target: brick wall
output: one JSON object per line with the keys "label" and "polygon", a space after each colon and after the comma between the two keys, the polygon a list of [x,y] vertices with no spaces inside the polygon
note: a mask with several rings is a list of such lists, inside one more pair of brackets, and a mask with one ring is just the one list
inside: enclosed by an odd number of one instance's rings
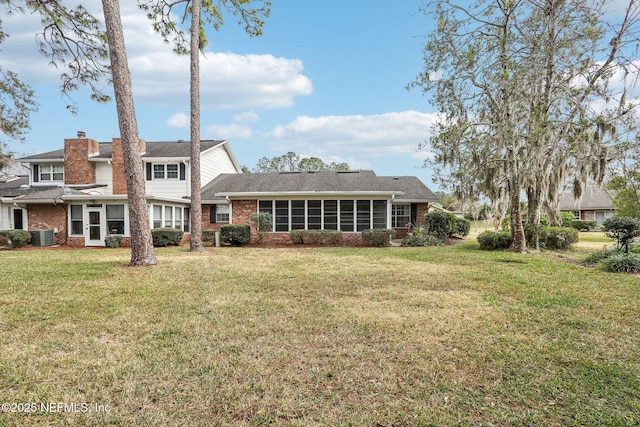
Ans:
{"label": "brick wall", "polygon": [[[112,143],[112,172],[113,194],[123,195],[127,193],[126,179],[122,143],[121,138],[113,138]],[[142,140],[139,141],[140,145],[140,154],[144,153],[146,150],[146,141]]]}
{"label": "brick wall", "polygon": [[87,138],[80,138],[83,134],[79,133],[79,138],[73,139],[64,139],[64,173],[65,183],[70,185],[85,184],[94,184],[96,180],[95,169],[95,163],[88,160],[93,155],[98,154],[99,150],[99,146],[98,142]]}
{"label": "brick wall", "polygon": [[[35,230],[52,229],[57,228],[58,232],[55,236],[56,244],[62,244],[66,243],[67,237],[67,216],[66,209],[63,205],[43,204],[39,204],[37,205],[30,205],[27,210],[29,230]],[[84,247],[84,238],[81,243]]]}

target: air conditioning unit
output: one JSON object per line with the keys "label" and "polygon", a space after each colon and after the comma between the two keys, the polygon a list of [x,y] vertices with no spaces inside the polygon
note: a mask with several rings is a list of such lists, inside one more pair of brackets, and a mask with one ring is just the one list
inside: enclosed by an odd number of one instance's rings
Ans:
{"label": "air conditioning unit", "polygon": [[30,230],[31,236],[32,234],[31,243],[32,245],[42,247],[47,246],[51,246],[55,245],[55,233],[53,229],[47,229],[43,230]]}

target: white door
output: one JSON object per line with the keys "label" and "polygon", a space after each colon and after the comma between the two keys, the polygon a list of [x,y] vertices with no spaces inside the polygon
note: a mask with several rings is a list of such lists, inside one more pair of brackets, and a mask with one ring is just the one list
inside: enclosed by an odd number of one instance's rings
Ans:
{"label": "white door", "polygon": [[106,234],[105,231],[106,227],[105,224],[103,209],[102,207],[87,207],[86,211],[85,246],[105,246],[104,238]]}

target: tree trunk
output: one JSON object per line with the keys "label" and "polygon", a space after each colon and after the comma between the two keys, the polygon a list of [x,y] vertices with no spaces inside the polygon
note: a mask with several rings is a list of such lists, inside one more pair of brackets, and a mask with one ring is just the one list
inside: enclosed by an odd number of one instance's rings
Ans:
{"label": "tree trunk", "polygon": [[118,0],[102,0],[108,42],[113,84],[122,143],[127,188],[131,242],[131,266],[156,265],[157,260],[155,255],[149,222],[149,215],[145,192],[145,179],[140,150],[140,145],[127,58],[126,53]]}
{"label": "tree trunk", "polygon": [[512,238],[511,250],[515,252],[519,252],[521,253],[526,251],[526,240],[522,223],[522,217],[520,205],[520,187],[517,183],[517,175],[510,177],[510,185],[509,192],[511,212],[510,223]]}
{"label": "tree trunk", "polygon": [[200,0],[192,0],[190,63],[191,101],[191,155],[190,159],[191,165],[191,225],[190,248],[190,252],[198,252],[203,250],[202,239],[202,222],[200,156],[200,102],[199,85],[200,81],[199,70],[200,38]]}
{"label": "tree trunk", "polygon": [[[542,197],[540,187],[541,182],[537,182],[535,186],[530,186],[527,190],[527,202],[528,206],[527,219],[528,226],[533,230],[534,226],[537,231],[540,224],[540,213],[542,202]],[[540,250],[539,235],[538,231],[531,234],[532,240],[527,242],[528,246],[536,250]]]}

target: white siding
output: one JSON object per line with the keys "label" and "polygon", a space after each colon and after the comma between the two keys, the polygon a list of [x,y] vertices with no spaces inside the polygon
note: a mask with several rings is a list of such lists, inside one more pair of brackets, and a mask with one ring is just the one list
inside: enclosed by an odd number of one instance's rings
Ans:
{"label": "white siding", "polygon": [[107,188],[104,194],[112,194],[113,185],[112,184],[112,166],[107,162],[96,162],[96,184],[101,185],[107,185]]}
{"label": "white siding", "polygon": [[222,173],[238,173],[227,151],[222,144],[206,152],[201,154],[201,186],[205,185]]}
{"label": "white siding", "polygon": [[4,204],[0,201],[0,230],[5,230],[9,229],[10,225],[9,224],[9,206],[11,205]]}
{"label": "white siding", "polygon": [[189,175],[187,172],[186,180],[175,180],[157,179],[159,180],[146,181],[146,194],[161,197],[181,198],[190,195],[189,182]]}

